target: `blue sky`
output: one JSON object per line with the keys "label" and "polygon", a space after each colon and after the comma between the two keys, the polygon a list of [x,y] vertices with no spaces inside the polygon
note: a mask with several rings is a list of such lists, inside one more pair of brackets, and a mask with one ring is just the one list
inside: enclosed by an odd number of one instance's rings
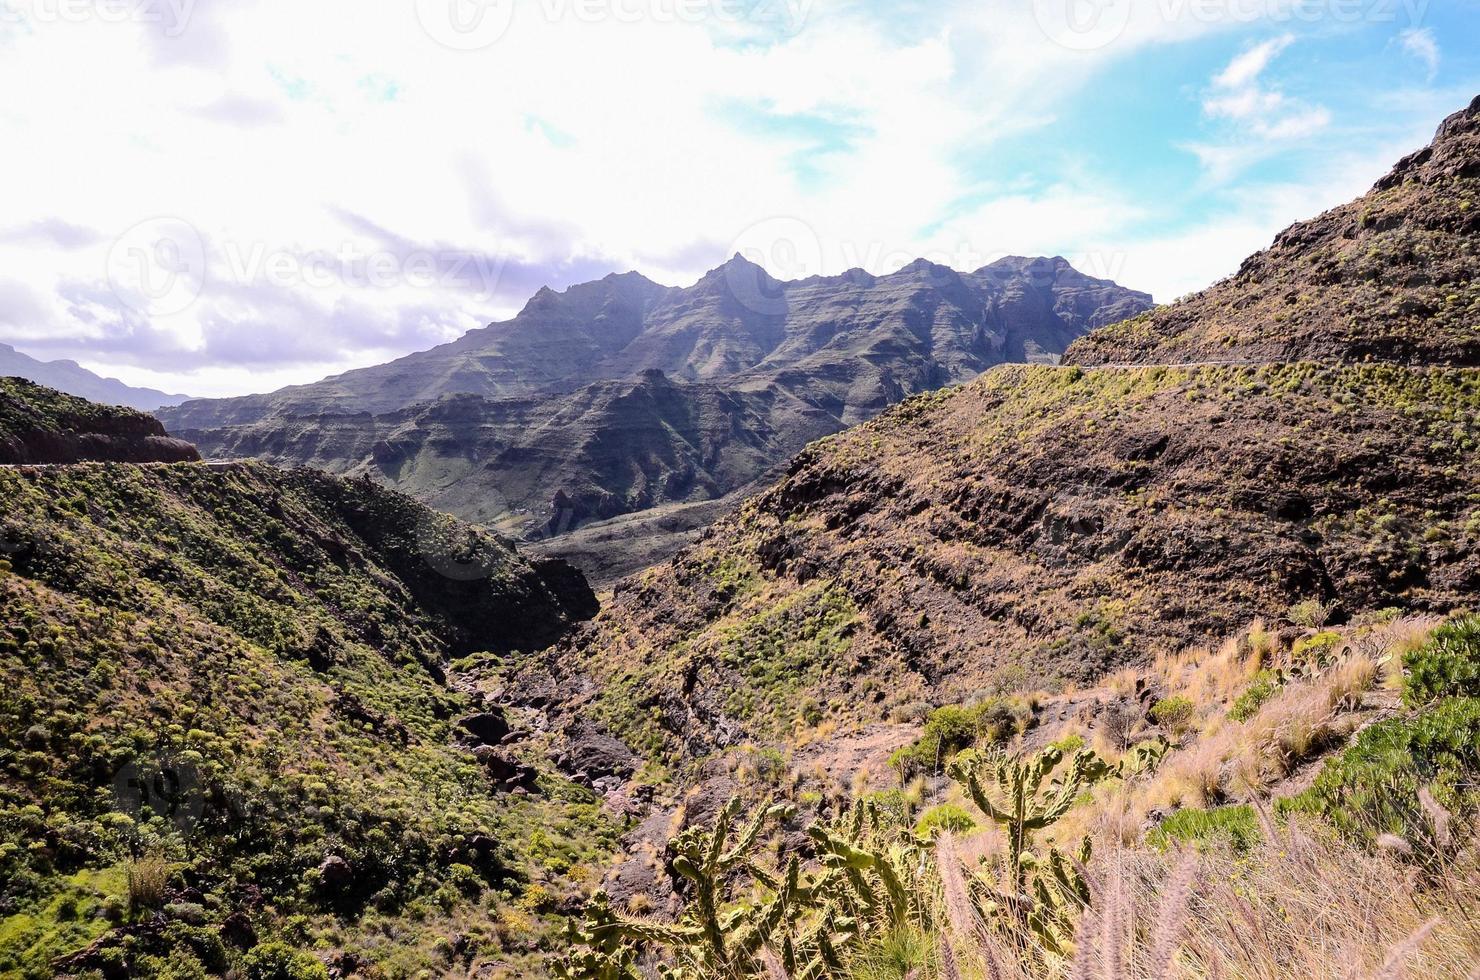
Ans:
{"label": "blue sky", "polygon": [[131,382],[207,395],[264,390],[419,350],[516,311],[534,291],[634,268],[664,283],[685,284],[739,250],[788,278],[863,266],[883,274],[921,255],[966,270],[1005,254],[1064,254],[1083,269],[1171,299],[1229,273],[1284,226],[1362,193],[1399,156],[1425,143],[1440,120],[1480,92],[1480,0],[466,0],[370,4],[337,0],[0,0],[0,135],[15,151],[0,156],[0,339],[38,357],[68,357]]}

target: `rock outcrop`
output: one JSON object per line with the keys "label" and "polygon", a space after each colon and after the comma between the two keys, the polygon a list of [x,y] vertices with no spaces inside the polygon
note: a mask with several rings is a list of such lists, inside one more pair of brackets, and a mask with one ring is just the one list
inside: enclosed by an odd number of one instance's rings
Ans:
{"label": "rock outcrop", "polygon": [[156,418],[131,409],[99,405],[35,384],[23,378],[0,378],[0,465],[65,464],[87,461],[146,463],[168,463],[198,461],[200,457],[195,447],[187,441],[170,437]]}

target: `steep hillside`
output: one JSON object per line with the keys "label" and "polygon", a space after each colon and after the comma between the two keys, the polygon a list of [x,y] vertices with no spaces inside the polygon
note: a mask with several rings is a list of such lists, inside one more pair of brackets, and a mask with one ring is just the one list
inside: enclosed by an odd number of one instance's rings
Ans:
{"label": "steep hillside", "polygon": [[472,651],[534,650],[595,609],[581,577],[558,562],[529,563],[501,542],[368,483],[261,466],[81,464],[0,469],[0,955],[0,973],[8,977],[233,975],[323,977],[327,962],[342,974],[479,968],[518,975],[529,950],[555,925],[549,911],[582,889],[571,869],[600,861],[612,838],[588,794],[518,762],[518,746],[495,748],[508,730],[499,708],[461,691],[454,659]]}
{"label": "steep hillside", "polygon": [[[1150,297],[1078,273],[1063,259],[1006,258],[969,275],[921,261],[883,278],[857,270],[841,276],[780,283],[738,256],[686,289],[667,289],[631,273],[535,296],[516,319],[467,334],[453,344],[319,383],[250,398],[195,402],[159,413],[173,431],[196,443],[209,458],[250,458],[370,477],[462,517],[529,539],[543,539],[627,514],[716,500],[755,482],[809,441],[869,418],[912,394],[959,382],[1004,361],[1052,360],[1084,331],[1149,308]],[[627,571],[672,554],[670,534],[647,535],[637,520],[620,536],[588,536],[571,546],[589,572]],[[685,510],[689,534],[705,507]]]}
{"label": "steep hillside", "polygon": [[493,400],[474,395],[452,395],[386,415],[315,416],[272,419],[216,432],[182,434],[213,439],[218,454],[372,477],[410,493],[434,507],[479,522],[499,524],[514,532],[558,533],[582,524],[665,504],[715,499],[749,483],[776,461],[789,457],[809,441],[837,430],[836,418],[774,387],[754,391],[672,381],[660,372],[650,370],[634,381],[599,382],[567,395]]}
{"label": "steep hillside", "polygon": [[6,344],[0,343],[0,376],[16,376],[82,398],[103,404],[123,406],[142,411],[148,411],[180,404],[187,400],[187,396],[170,394],[152,389],[131,387],[115,379],[102,377],[69,360],[41,361],[23,354]]}
{"label": "steep hillside", "polygon": [[131,409],[100,405],[46,388],[22,378],[0,377],[0,465],[69,463],[86,460],[130,462],[184,462],[200,459],[196,449],[189,443],[169,437],[155,418]]}
{"label": "steep hillside", "polygon": [[1065,363],[1092,364],[1307,360],[1334,361],[1374,360],[1418,364],[1480,365],[1480,106],[1479,99],[1444,122],[1433,144],[1403,159],[1366,196],[1284,230],[1269,249],[1247,259],[1236,275],[1182,303],[1148,312],[1074,343]]}
{"label": "steep hillside", "polygon": [[[1337,618],[1386,607],[1442,612],[1480,598],[1480,369],[1404,363],[1281,363],[1261,365],[1105,367],[1002,367],[965,386],[912,399],[880,418],[808,447],[778,484],[746,504],[673,561],[619,584],[614,600],[578,635],[498,683],[538,704],[549,690],[580,693],[555,707],[556,725],[584,731],[594,718],[644,755],[674,764],[753,737],[775,738],[829,722],[853,723],[988,693],[1087,680],[1119,666],[1224,634],[1258,616],[1281,618],[1296,604],[1314,603]],[[1465,171],[1475,160],[1471,111],[1446,123],[1428,157]],[[1473,256],[1476,230],[1467,224],[1441,227],[1427,242],[1430,265],[1446,269]],[[1218,286],[1224,306],[1258,308],[1259,282]],[[1303,269],[1322,246],[1281,251],[1283,266]],[[1374,342],[1363,350],[1379,350],[1391,337],[1387,320],[1373,316]],[[1348,321],[1330,320],[1332,336],[1350,338]],[[1182,305],[1156,313],[1157,322],[1177,322]],[[1433,354],[1439,348],[1419,346],[1399,360]],[[1435,345],[1447,336],[1443,319],[1434,324]],[[1185,304],[1194,313],[1210,301],[1203,295]]]}

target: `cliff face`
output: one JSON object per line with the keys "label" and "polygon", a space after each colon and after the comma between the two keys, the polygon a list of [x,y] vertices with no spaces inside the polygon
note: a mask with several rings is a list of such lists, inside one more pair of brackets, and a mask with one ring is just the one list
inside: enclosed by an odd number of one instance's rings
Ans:
{"label": "cliff face", "polygon": [[0,465],[37,464],[64,464],[85,461],[107,461],[140,463],[197,461],[201,458],[192,444],[169,436],[158,419],[135,410],[94,404],[41,386],[21,378],[0,378]]}

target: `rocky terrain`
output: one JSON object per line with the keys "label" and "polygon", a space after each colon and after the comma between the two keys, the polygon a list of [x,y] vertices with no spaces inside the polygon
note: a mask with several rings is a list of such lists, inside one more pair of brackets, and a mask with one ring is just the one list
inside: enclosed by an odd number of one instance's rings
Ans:
{"label": "rocky terrain", "polygon": [[439,509],[483,523],[529,530],[544,538],[589,523],[666,503],[711,500],[748,483],[776,461],[786,459],[812,440],[837,429],[836,418],[773,386],[754,391],[704,383],[678,383],[653,369],[630,381],[601,381],[565,395],[494,399],[469,394],[449,395],[386,415],[300,416],[266,420],[232,429],[228,455],[293,463],[414,488],[419,499]]}
{"label": "rocky terrain", "polygon": [[[515,319],[469,333],[452,344],[319,383],[246,398],[194,402],[158,413],[173,432],[198,444],[209,458],[256,458],[286,466],[309,465],[342,474],[369,476],[464,518],[539,540],[638,511],[682,505],[710,502],[751,485],[810,441],[870,417],[910,395],[963,381],[1000,362],[1052,360],[1085,331],[1150,308],[1150,296],[1079,274],[1062,259],[1006,258],[968,275],[922,261],[882,278],[857,270],[841,276],[780,283],[738,255],[687,289],[663,288],[634,273],[536,295]],[[635,521],[620,536],[587,537],[573,548],[606,578],[668,554],[669,535],[647,536]],[[706,508],[688,509],[686,533]]]}
{"label": "rocky terrain", "polygon": [[6,344],[0,343],[0,376],[15,376],[72,395],[102,404],[123,406],[146,412],[183,403],[188,396],[170,394],[152,389],[132,387],[112,378],[104,378],[69,360],[41,361],[23,354]]}
{"label": "rocky terrain", "polygon": [[187,462],[201,458],[192,444],[168,436],[162,426],[154,417],[131,409],[99,405],[37,385],[25,379],[0,377],[0,465],[31,464],[62,464],[87,460],[126,462]]}
{"label": "rocky terrain", "polygon": [[[850,725],[985,694],[1077,683],[1163,652],[1219,637],[1259,616],[1278,618],[1298,602],[1316,602],[1337,618],[1384,608],[1440,612],[1472,603],[1480,587],[1480,370],[1463,364],[1473,317],[1391,320],[1384,311],[1429,301],[1436,277],[1473,266],[1476,237],[1464,206],[1475,190],[1480,106],[1447,120],[1431,148],[1405,160],[1363,201],[1335,215],[1385,207],[1381,236],[1423,227],[1425,277],[1402,263],[1372,283],[1384,296],[1374,316],[1330,316],[1338,288],[1305,320],[1285,315],[1306,302],[1298,287],[1270,313],[1271,281],[1301,282],[1326,260],[1330,240],[1297,225],[1230,282],[1133,323],[1198,325],[1180,340],[1142,347],[1114,346],[1135,327],[1113,326],[1070,348],[1075,359],[1132,362],[1120,367],[999,367],[965,386],[912,398],[881,417],[808,447],[785,476],[666,564],[622,582],[595,622],[501,682],[511,697],[559,690],[550,712],[555,726],[597,720],[641,756],[672,767],[749,739],[777,739],[817,725]],[[1220,350],[1258,364],[1161,366],[1208,357],[1196,343],[1209,309],[1240,311],[1246,340]],[[1443,287],[1473,297],[1472,281]]]}

